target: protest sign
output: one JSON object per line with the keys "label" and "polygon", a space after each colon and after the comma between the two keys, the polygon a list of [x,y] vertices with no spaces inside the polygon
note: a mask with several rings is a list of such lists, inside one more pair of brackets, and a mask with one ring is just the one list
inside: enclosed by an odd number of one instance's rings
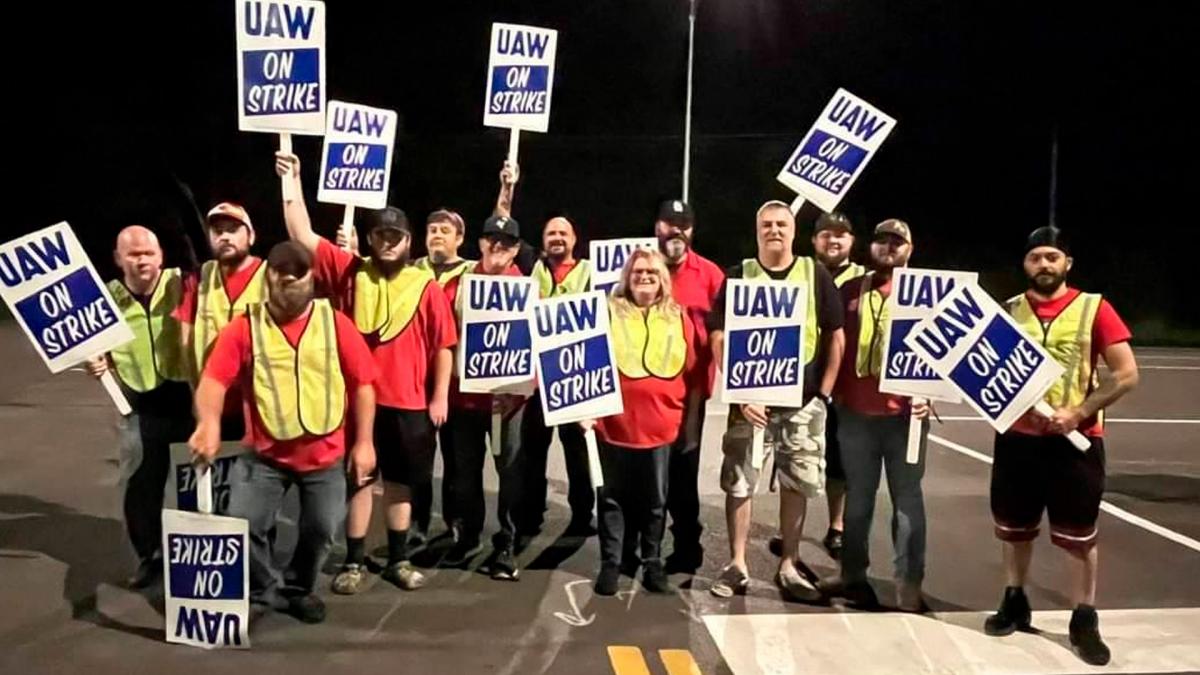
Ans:
{"label": "protest sign", "polygon": [[[198,511],[198,502],[197,491],[200,473],[193,464],[190,449],[186,443],[175,443],[170,445],[170,465],[164,501],[165,507],[185,511]],[[239,442],[224,442],[210,467],[213,505],[212,513],[220,515],[227,514],[230,496],[232,471],[238,456],[250,450]]]}
{"label": "protest sign", "polygon": [[239,130],[247,131],[320,135],[325,132],[325,8],[323,2],[311,0],[238,0],[235,7],[239,104]]}
{"label": "protest sign", "polygon": [[533,304],[538,295],[534,280],[524,277],[498,276],[467,274],[462,277],[458,301],[463,303],[457,366],[461,391],[475,393],[530,391],[534,377],[532,336],[530,326]]}
{"label": "protest sign", "polygon": [[893,272],[892,291],[886,303],[888,320],[883,327],[884,357],[880,375],[879,392],[941,401],[958,402],[960,397],[956,388],[947,383],[904,342],[914,325],[932,314],[936,305],[958,285],[976,284],[978,273],[914,268],[899,268]]}
{"label": "protest sign", "polygon": [[317,201],[345,205],[342,227],[344,237],[348,241],[353,230],[355,208],[383,209],[387,204],[394,145],[397,128],[397,115],[394,111],[331,100],[329,106]]}
{"label": "protest sign", "polygon": [[618,282],[624,265],[634,250],[641,249],[654,251],[658,249],[657,239],[653,237],[628,238],[591,241],[589,245],[589,259],[592,265],[591,274],[592,289],[601,291],[607,295]]}
{"label": "protest sign", "polygon": [[543,28],[494,22],[492,27],[485,95],[484,126],[507,128],[511,130],[508,161],[517,164],[519,130],[542,132],[548,131],[558,31]]}

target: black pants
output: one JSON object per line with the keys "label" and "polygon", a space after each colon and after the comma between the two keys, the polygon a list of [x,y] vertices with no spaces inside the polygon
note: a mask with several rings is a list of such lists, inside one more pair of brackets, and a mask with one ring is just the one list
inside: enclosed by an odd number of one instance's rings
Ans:
{"label": "black pants", "polygon": [[618,566],[622,563],[626,529],[640,540],[640,558],[643,563],[661,563],[661,547],[665,526],[668,481],[669,445],[647,450],[635,450],[612,445],[599,441],[599,453],[605,484],[598,490],[599,508],[598,528],[602,564]]}
{"label": "black pants", "polygon": [[[478,539],[485,523],[486,509],[483,474],[486,457],[492,452],[489,438],[491,427],[491,411],[457,409],[452,411],[448,424],[451,440],[449,455],[453,456],[454,470],[453,496],[454,511],[461,524],[461,535],[466,540]],[[501,454],[493,459],[499,478],[499,489],[496,514],[501,530],[492,538],[496,548],[511,546],[517,535],[517,509],[523,478],[523,466],[521,462],[520,431],[526,404],[506,417],[501,434]]]}
{"label": "black pants", "polygon": [[140,560],[148,560],[159,554],[162,539],[161,518],[165,488],[170,467],[170,444],[186,441],[194,427],[194,422],[186,410],[182,415],[165,416],[135,412],[121,418],[119,424],[121,476],[124,488],[123,510],[127,532],[132,546]]}
{"label": "black pants", "polygon": [[[666,507],[671,520],[671,528],[675,551],[695,550],[700,547],[700,540],[703,529],[700,520],[700,507],[698,489],[700,458],[700,445],[688,450],[685,429],[687,423],[686,414],[678,438],[670,447],[669,464],[669,485]],[[700,400],[699,425],[703,428],[705,402]]]}
{"label": "black pants", "polygon": [[[521,532],[533,535],[539,532],[544,521],[547,486],[546,472],[549,447],[551,443],[553,428],[545,426],[543,411],[536,393],[527,403],[521,426],[522,448],[524,470],[524,492],[520,509]],[[560,441],[563,447],[569,485],[568,500],[572,513],[572,519],[590,521],[595,500],[595,496],[590,481],[586,445],[581,428],[576,424],[566,424],[558,427]]]}
{"label": "black pants", "polygon": [[[451,451],[452,444],[450,428],[450,419],[438,429],[438,445],[443,464],[443,475],[441,487],[441,506],[443,521],[448,529],[453,527],[455,522],[454,509],[455,501],[453,497],[454,479],[454,455]],[[433,495],[432,482],[414,491],[412,507],[413,511],[412,520],[419,532],[428,533],[432,515]]]}

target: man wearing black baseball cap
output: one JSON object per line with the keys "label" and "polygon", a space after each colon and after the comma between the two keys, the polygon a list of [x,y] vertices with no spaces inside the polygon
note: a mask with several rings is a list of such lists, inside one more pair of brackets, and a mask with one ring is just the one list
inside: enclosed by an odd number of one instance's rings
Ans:
{"label": "man wearing black baseball cap", "polygon": [[[1035,229],[1027,238],[1023,265],[1030,289],[1006,302],[1006,308],[1031,338],[1037,340],[1065,369],[1065,376],[1050,389],[1044,400],[1056,409],[1049,419],[1028,412],[1005,433],[996,435],[990,497],[996,536],[1003,541],[1007,586],[999,610],[984,623],[988,635],[1005,635],[1030,628],[1031,610],[1023,589],[1044,510],[1048,514],[1051,542],[1067,551],[1072,580],[1068,595],[1074,607],[1069,626],[1069,640],[1083,661],[1092,665],[1105,665],[1111,653],[1099,634],[1095,600],[1098,560],[1097,521],[1105,480],[1103,411],[1136,386],[1139,372],[1130,344],[1131,333],[1105,298],[1069,287],[1065,280],[1074,263],[1066,235],[1053,225]],[[1081,453],[1062,435],[1077,429],[1091,441],[1091,448]],[[1097,358],[1103,358],[1109,374],[1101,379]]]}
{"label": "man wearing black baseball cap", "polygon": [[[430,272],[409,264],[411,230],[405,213],[394,206],[367,212],[364,218],[372,256],[365,259],[339,248],[314,232],[303,198],[298,157],[283,152],[276,154],[276,172],[293,182],[295,199],[284,202],[285,220],[290,236],[313,254],[315,282],[351,314],[359,331],[366,337],[379,372],[374,434],[380,476],[384,484],[388,546],[388,560],[382,576],[405,591],[423,587],[426,577],[411,564],[408,539],[414,493],[426,489],[432,478],[436,442],[434,429],[446,422],[453,347],[458,339],[449,303]],[[373,502],[370,488],[359,487],[351,498],[347,523],[347,560],[333,582],[333,591],[342,594],[355,594],[365,586],[365,543]]]}

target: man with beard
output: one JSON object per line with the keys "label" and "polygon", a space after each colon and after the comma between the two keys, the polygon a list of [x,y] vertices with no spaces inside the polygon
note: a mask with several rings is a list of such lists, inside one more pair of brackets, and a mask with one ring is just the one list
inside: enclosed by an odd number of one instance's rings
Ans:
{"label": "man with beard", "polygon": [[672,296],[691,319],[697,333],[697,364],[691,372],[682,429],[669,452],[667,510],[670,516],[674,550],[666,561],[666,572],[694,572],[703,563],[703,548],[700,543],[702,528],[700,520],[698,487],[699,459],[705,401],[711,396],[714,368],[705,328],[705,321],[725,277],[720,267],[692,250],[694,227],[694,213],[689,205],[679,200],[669,200],[660,205],[655,231],[660,250],[670,271]]}
{"label": "man with beard", "polygon": [[[431,482],[436,446],[434,430],[447,420],[449,382],[453,363],[451,348],[457,342],[453,317],[445,296],[430,273],[409,264],[410,230],[405,213],[392,206],[366,213],[367,238],[373,256],[365,259],[339,248],[313,231],[301,189],[298,157],[282,152],[276,154],[276,173],[293,181],[295,199],[284,202],[285,220],[290,236],[314,255],[314,278],[336,298],[348,298],[354,323],[367,340],[379,372],[374,437],[386,505],[388,560],[382,577],[407,591],[423,587],[426,577],[411,564],[408,534],[412,519],[412,498]],[[373,503],[371,488],[359,487],[351,498],[347,523],[347,559],[333,581],[333,592],[351,595],[362,590],[366,582],[365,545]]]}
{"label": "man with beard", "polygon": [[911,230],[905,222],[893,218],[877,224],[870,248],[870,272],[841,286],[848,339],[835,392],[841,416],[838,436],[847,487],[844,544],[841,554],[841,575],[820,584],[821,591],[831,596],[843,596],[859,606],[870,607],[878,605],[874,592],[867,580],[869,535],[873,518],[881,469],[886,473],[888,489],[893,509],[892,529],[899,609],[914,612],[923,610],[921,588],[925,570],[926,522],[921,486],[928,422],[922,422],[920,459],[915,465],[906,461],[908,433],[911,414],[923,419],[929,414],[928,405],[878,391],[887,322],[886,302],[891,293],[894,269],[906,266],[913,250]]}
{"label": "man with beard", "polygon": [[[1105,479],[1105,456],[1102,412],[1138,384],[1138,368],[1129,342],[1132,334],[1108,302],[1098,294],[1084,293],[1064,283],[1073,263],[1067,239],[1059,228],[1047,225],[1030,233],[1025,246],[1024,269],[1030,286],[1026,293],[1006,301],[1006,308],[1032,339],[1038,340],[1067,371],[1043,399],[1056,410],[1050,419],[1028,412],[1005,433],[996,436],[991,485],[991,503],[996,535],[1003,543],[1007,587],[999,610],[987,619],[984,630],[990,635],[1007,635],[1016,630],[1030,630],[1031,608],[1023,590],[1043,512],[1047,511],[1052,542],[1067,551],[1071,578],[1068,595],[1074,607],[1069,626],[1069,640],[1085,663],[1104,666],[1110,659],[1110,651],[1101,638],[1095,606],[1098,554],[1096,526]],[[1081,453],[1062,435],[1077,429],[1092,441],[1089,450]],[[1110,375],[1101,379],[1096,363],[1102,356]]]}
{"label": "man with beard", "polygon": [[[222,406],[230,386],[239,381],[244,392],[245,444],[255,451],[240,455],[235,463],[229,511],[232,517],[245,518],[250,526],[250,601],[260,608],[285,609],[307,624],[324,621],[325,607],[314,587],[344,515],[347,472],[353,485],[365,485],[376,462],[371,430],[375,413],[374,381],[377,373],[364,340],[348,318],[334,310],[329,300],[313,300],[312,255],[296,242],[282,242],[271,250],[266,265],[270,299],[251,308],[220,331],[196,392],[197,426],[189,442],[197,463],[210,465],[220,448]],[[285,492],[294,484],[300,492],[299,541],[289,569],[295,572],[294,587],[285,589],[282,572],[273,562],[271,537]],[[354,440],[344,469],[345,420],[354,420]]]}

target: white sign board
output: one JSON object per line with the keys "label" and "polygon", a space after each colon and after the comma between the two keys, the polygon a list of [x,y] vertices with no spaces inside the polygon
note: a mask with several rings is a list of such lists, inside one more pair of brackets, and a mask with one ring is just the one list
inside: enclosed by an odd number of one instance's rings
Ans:
{"label": "white sign board", "polygon": [[321,135],[325,132],[326,70],[325,37],[325,7],[323,2],[312,0],[235,0],[238,87],[239,95],[238,113],[240,131],[246,131]]}
{"label": "white sign board", "polygon": [[164,509],[162,513],[166,641],[209,649],[224,648],[249,648],[249,573],[248,522],[242,519]]}
{"label": "white sign board", "polygon": [[932,314],[936,305],[958,285],[976,284],[978,273],[914,268],[899,268],[893,272],[892,291],[886,303],[887,319],[883,334],[884,356],[879,381],[879,392],[896,395],[919,397],[937,401],[959,402],[960,397],[953,385],[947,383],[923,360],[905,344],[904,340],[916,323]]}
{"label": "white sign board", "polygon": [[461,280],[456,300],[462,307],[457,369],[461,391],[479,393],[522,390],[531,391],[534,378],[533,351],[531,324],[533,305],[538,296],[535,281],[526,277],[465,274]]}
{"label": "white sign board", "polygon": [[804,387],[805,324],[807,317],[808,289],[805,283],[786,281],[729,279],[726,288],[725,347],[720,372],[723,387],[722,403],[798,407],[802,404]]}
{"label": "white sign board", "polygon": [[[197,490],[198,480],[198,473],[192,462],[191,451],[186,443],[174,443],[169,446],[170,450],[170,464],[164,502],[166,508],[193,512],[198,510]],[[238,456],[250,450],[239,442],[223,442],[211,465],[212,499],[213,513],[220,515],[227,514],[231,490],[231,481],[233,468]]]}
{"label": "white sign board", "polygon": [[397,114],[393,111],[338,101],[329,101],[329,105],[317,201],[375,209],[386,207],[397,124]]}
{"label": "white sign board", "polygon": [[1022,415],[1039,402],[1064,370],[1035,340],[1030,339],[1009,315],[976,284],[959,284],[939,302],[932,314],[916,324],[905,339],[905,343],[944,379],[954,385],[965,400],[999,432],[1004,432]]}
{"label": "white sign board", "polygon": [[592,265],[591,278],[592,288],[609,294],[619,281],[623,267],[634,250],[641,249],[654,251],[658,249],[658,240],[652,236],[647,238],[628,238],[591,241],[589,245],[589,259]]}
{"label": "white sign board", "polygon": [[535,301],[533,343],[537,366],[539,391],[547,426],[605,417],[623,413],[623,404],[613,349],[609,335],[610,326],[608,305],[604,294],[597,291]]}
{"label": "white sign board", "polygon": [[62,222],[0,245],[0,295],[52,373],[58,373],[87,359],[109,351],[133,339],[133,335],[104,283],[100,279],[69,225]]}
{"label": "white sign board", "polygon": [[493,23],[492,28],[484,110],[484,126],[543,132],[548,131],[558,31],[535,27],[501,23]]}
{"label": "white sign board", "polygon": [[834,210],[895,126],[896,120],[845,90],[839,88],[816,122],[790,157],[777,177],[779,181],[826,212]]}

